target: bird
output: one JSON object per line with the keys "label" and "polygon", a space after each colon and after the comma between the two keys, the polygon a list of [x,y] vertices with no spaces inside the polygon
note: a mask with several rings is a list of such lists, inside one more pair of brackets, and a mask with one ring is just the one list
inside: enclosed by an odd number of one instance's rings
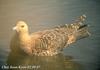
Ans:
{"label": "bird", "polygon": [[12,38],[11,41],[10,45],[11,51],[15,52],[18,53],[16,52],[21,52],[31,56],[53,56],[59,54],[63,49],[64,48],[68,47],[71,44],[77,41],[78,40],[88,37],[90,34],[88,30],[88,25],[83,23],[83,21],[86,17],[85,18],[83,14],[81,17],[80,15],[80,19],[77,19],[79,20],[75,22],[70,24],[65,24],[61,26],[53,27],[55,28],[43,30],[32,33],[29,33],[29,29],[27,24],[24,20],[23,22],[22,20],[17,22],[17,23],[13,29],[15,32],[15,33]]}

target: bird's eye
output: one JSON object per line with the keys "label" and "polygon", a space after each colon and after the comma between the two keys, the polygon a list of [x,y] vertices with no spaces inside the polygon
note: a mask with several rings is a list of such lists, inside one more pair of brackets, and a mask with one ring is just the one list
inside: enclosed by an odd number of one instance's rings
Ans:
{"label": "bird's eye", "polygon": [[20,26],[23,28],[24,26],[25,25]]}

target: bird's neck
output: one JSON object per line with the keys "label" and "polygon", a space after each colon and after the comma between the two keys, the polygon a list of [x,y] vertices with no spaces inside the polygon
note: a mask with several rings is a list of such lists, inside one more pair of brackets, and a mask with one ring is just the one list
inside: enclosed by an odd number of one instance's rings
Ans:
{"label": "bird's neck", "polygon": [[19,35],[18,36],[20,41],[24,42],[30,40],[30,38],[29,33],[25,32],[23,33],[19,33]]}

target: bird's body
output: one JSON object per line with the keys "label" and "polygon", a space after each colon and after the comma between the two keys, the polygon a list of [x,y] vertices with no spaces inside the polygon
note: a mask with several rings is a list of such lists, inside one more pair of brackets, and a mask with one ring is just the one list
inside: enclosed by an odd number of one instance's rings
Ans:
{"label": "bird's body", "polygon": [[[65,24],[65,25],[53,28],[53,29],[41,31],[30,34],[29,35],[28,28],[28,27],[26,23],[22,21],[19,21],[15,28],[13,29],[16,30],[16,33],[11,42],[11,47],[12,51],[16,52],[20,51],[24,52],[29,55],[47,56],[52,56],[57,54],[65,47],[67,46],[65,45],[68,45],[76,41],[76,39],[77,41],[79,36],[80,38],[88,36],[89,34],[87,30],[87,26],[83,27],[83,24],[81,24],[77,22],[78,23],[68,24],[70,25]],[[14,50],[15,49],[17,50]]]}

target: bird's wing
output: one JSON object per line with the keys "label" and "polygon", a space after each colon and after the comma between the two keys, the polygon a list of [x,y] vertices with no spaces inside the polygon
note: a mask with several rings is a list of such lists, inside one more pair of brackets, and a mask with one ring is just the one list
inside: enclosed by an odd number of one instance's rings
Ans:
{"label": "bird's wing", "polygon": [[35,48],[37,49],[48,50],[52,49],[53,50],[61,47],[62,45],[64,47],[67,41],[67,37],[64,31],[60,29],[56,30],[56,28],[53,28],[55,29],[40,31],[42,32],[37,32],[36,35],[38,36],[35,40]]}
{"label": "bird's wing", "polygon": [[84,37],[88,35],[86,27],[87,28],[87,26],[86,26],[82,23],[79,23],[84,21],[79,20],[81,21],[70,24],[66,24],[62,26],[59,26],[49,30],[46,30],[34,33],[34,35],[32,35],[36,38],[35,41],[35,48],[38,49],[44,49],[45,50],[50,49],[54,49],[63,48],[66,44],[70,44],[76,41],[77,39],[75,38],[81,37],[79,38]]}

